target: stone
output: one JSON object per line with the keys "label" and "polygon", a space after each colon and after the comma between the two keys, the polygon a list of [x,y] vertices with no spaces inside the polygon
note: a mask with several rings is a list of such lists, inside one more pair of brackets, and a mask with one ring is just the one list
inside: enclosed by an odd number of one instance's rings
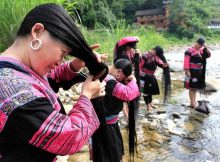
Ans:
{"label": "stone", "polygon": [[56,162],[67,162],[67,161],[69,157],[68,155],[66,156],[57,156],[57,158]]}
{"label": "stone", "polygon": [[139,122],[144,128],[148,128],[151,124],[150,120],[149,122],[148,119],[145,118],[139,121]]}
{"label": "stone", "polygon": [[179,136],[181,136],[185,134],[185,132],[176,130],[169,130],[169,133]]}
{"label": "stone", "polygon": [[180,119],[181,117],[179,113],[175,112],[172,114],[174,118]]}
{"label": "stone", "polygon": [[163,114],[167,112],[165,109],[159,109],[158,111],[157,109],[157,114]]}
{"label": "stone", "polygon": [[77,101],[78,100],[80,96],[79,95],[75,95],[70,98],[74,101]]}

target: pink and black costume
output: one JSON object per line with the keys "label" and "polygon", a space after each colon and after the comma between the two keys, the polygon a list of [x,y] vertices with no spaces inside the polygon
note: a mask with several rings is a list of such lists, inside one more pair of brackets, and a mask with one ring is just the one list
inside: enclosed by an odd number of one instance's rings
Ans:
{"label": "pink and black costume", "polygon": [[[42,78],[29,68],[20,62],[14,59],[6,57],[0,57],[0,99],[1,103],[0,108],[0,162],[11,162],[15,161],[20,162],[50,162],[55,161],[57,155],[66,155],[75,153],[87,142],[90,137],[99,126],[99,121],[97,116],[89,99],[85,96],[81,96],[70,112],[66,116],[63,106],[58,97],[49,84],[47,77]],[[74,72],[69,68],[68,63],[64,63],[52,71],[48,76],[53,81],[58,84],[65,81],[68,81],[76,77],[79,74]]]}
{"label": "pink and black costume", "polygon": [[144,99],[146,104],[148,104],[152,102],[152,95],[156,95],[160,94],[159,88],[158,85],[157,80],[154,74],[158,66],[162,68],[163,68],[164,63],[157,55],[153,55],[148,52],[142,55],[140,66],[141,71],[140,76],[141,88],[142,92],[144,95]]}
{"label": "pink and black costume", "polygon": [[199,50],[194,47],[190,47],[185,53],[184,62],[184,70],[188,70],[190,71],[191,77],[186,76],[184,84],[185,88],[190,89],[204,89],[206,85],[205,84],[205,71],[206,59],[210,57],[211,55],[210,51],[206,48],[200,48]]}
{"label": "pink and black costume", "polygon": [[111,75],[107,75],[107,76],[104,81],[106,82],[106,94],[103,100],[106,119],[106,127],[105,138],[104,142],[102,138],[98,139],[98,147],[94,153],[94,161],[97,162],[119,162],[122,160],[122,156],[124,153],[123,142],[119,126],[118,127],[119,112],[122,111],[123,106],[123,102],[127,102],[132,100],[140,95],[139,89],[136,82],[132,80],[127,84],[126,85],[119,82]]}

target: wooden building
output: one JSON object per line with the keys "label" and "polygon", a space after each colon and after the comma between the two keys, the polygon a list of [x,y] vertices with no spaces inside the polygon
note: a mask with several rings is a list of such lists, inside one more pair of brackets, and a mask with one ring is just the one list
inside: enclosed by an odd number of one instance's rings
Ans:
{"label": "wooden building", "polygon": [[211,19],[209,26],[208,27],[212,29],[220,29],[220,19],[213,19],[212,21]]}
{"label": "wooden building", "polygon": [[163,0],[163,6],[161,8],[155,9],[144,10],[136,11],[135,15],[136,17],[136,21],[137,25],[149,25],[153,26],[158,30],[166,30],[168,28],[169,20],[168,21],[169,13],[169,5],[173,2],[169,0]]}

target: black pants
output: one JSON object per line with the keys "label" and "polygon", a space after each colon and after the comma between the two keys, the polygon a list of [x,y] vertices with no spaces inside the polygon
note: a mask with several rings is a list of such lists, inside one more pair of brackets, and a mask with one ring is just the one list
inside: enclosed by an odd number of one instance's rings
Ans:
{"label": "black pants", "polygon": [[147,105],[152,102],[152,95],[146,95],[148,96],[143,96],[144,100],[146,104]]}

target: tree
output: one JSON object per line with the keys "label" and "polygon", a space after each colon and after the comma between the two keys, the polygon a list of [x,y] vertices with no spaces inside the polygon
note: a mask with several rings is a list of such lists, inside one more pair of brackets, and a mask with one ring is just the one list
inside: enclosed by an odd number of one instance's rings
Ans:
{"label": "tree", "polygon": [[208,26],[209,23],[214,14],[212,11],[214,4],[213,5],[213,0],[199,0],[195,1],[187,0],[181,1],[183,0],[174,0],[172,4],[170,9],[171,13],[170,20],[169,31],[177,34],[181,37],[185,37],[192,38],[194,35],[194,33],[197,33],[205,35],[209,35]]}

